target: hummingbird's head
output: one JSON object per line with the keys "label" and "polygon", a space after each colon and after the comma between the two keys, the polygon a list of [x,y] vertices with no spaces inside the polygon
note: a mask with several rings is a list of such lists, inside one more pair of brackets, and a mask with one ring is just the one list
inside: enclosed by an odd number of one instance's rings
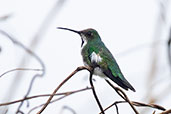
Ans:
{"label": "hummingbird's head", "polygon": [[81,44],[81,48],[86,41],[86,43],[94,40],[100,40],[100,37],[97,31],[96,30],[91,28],[79,31],[78,31],[71,29],[60,27],[58,27],[58,29],[62,29],[71,31],[77,33],[81,36],[82,43]]}

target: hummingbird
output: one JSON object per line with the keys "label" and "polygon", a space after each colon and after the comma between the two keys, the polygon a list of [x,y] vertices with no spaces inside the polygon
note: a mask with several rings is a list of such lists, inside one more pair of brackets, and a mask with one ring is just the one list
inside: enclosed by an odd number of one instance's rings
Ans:
{"label": "hummingbird", "polygon": [[84,65],[90,67],[94,69],[93,72],[94,75],[97,75],[104,78],[108,78],[115,82],[118,85],[124,89],[127,90],[129,89],[135,92],[135,90],[132,85],[128,82],[122,73],[119,66],[116,61],[112,54],[105,45],[101,39],[100,35],[98,33],[95,29],[90,28],[83,30],[79,31],[67,28],[62,27],[58,27],[58,29],[61,29],[71,31],[76,33],[80,35],[81,37],[81,53],[83,60]]}

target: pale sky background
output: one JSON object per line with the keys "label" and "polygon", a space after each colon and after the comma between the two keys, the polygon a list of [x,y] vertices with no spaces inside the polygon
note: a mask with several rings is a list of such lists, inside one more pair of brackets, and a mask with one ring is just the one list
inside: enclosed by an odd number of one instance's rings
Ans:
{"label": "pale sky background", "polygon": [[[162,91],[170,86],[171,80],[168,61],[168,57],[166,47],[168,36],[168,30],[171,18],[170,11],[171,2],[165,6],[169,8],[166,11],[166,23],[157,23],[160,19],[159,12],[159,0],[65,0],[60,9],[53,15],[53,19],[49,20],[48,28],[42,33],[39,42],[33,51],[42,59],[46,66],[46,75],[42,78],[36,79],[31,92],[29,96],[40,94],[52,93],[55,88],[74,70],[79,66],[83,65],[80,51],[81,41],[80,36],[72,32],[56,29],[56,27],[66,27],[77,30],[82,30],[88,28],[93,28],[97,30],[103,41],[115,57],[123,73],[128,81],[133,85],[137,92],[125,91],[128,96],[131,100],[148,103],[148,98],[147,93],[149,82],[156,85],[152,92],[152,96],[157,97]],[[5,30],[14,36],[18,40],[28,47],[32,39],[38,30],[42,22],[56,2],[56,0],[0,0],[0,17],[4,15],[11,14],[10,18],[6,20],[0,21],[0,29]],[[99,114],[99,109],[92,94],[91,90],[75,94],[53,104],[48,106],[42,114],[73,114],[66,110],[61,112],[63,106],[68,106],[74,110],[78,114]],[[2,50],[0,54],[0,74],[10,69],[17,68],[25,52],[2,35],[0,33],[0,46]],[[10,101],[23,98],[27,90],[30,81],[35,72],[25,71],[21,79],[18,83],[18,87],[13,94],[9,94],[10,89],[10,85],[15,77],[16,72],[10,73],[1,78],[0,79],[0,102],[6,102],[7,96],[13,96]],[[94,75],[95,80],[94,84],[99,98],[104,108],[116,101],[122,100],[112,88],[106,84],[104,80]],[[89,86],[88,73],[87,71],[81,71],[76,75],[59,90],[61,92],[79,89]],[[156,79],[153,81],[147,81],[151,67],[151,63],[153,55],[152,50],[153,43],[158,41],[157,60],[157,66]],[[168,109],[171,108],[171,90],[168,90],[161,98],[161,100],[156,103]],[[34,100],[30,100],[30,108],[26,108],[26,101],[21,110],[26,113],[33,107],[46,102],[47,98],[38,98]],[[120,114],[132,114],[133,112],[128,104],[118,104]],[[28,68],[40,68],[40,66],[33,58],[25,67]],[[18,104],[10,105],[8,113],[10,114],[15,113]],[[105,112],[108,114],[116,114],[115,107],[114,107]],[[34,114],[41,109],[37,109],[30,114]],[[153,109],[146,113],[152,114]],[[156,41],[154,37],[161,37]],[[140,111],[145,108],[136,108]]]}

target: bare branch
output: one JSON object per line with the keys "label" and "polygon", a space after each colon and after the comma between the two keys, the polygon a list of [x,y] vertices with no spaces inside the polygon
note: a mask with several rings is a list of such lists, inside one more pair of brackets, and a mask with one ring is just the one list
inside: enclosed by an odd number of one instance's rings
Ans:
{"label": "bare branch", "polygon": [[167,110],[163,112],[159,113],[162,114],[170,114],[171,113],[171,109]]}
{"label": "bare branch", "polygon": [[[106,81],[118,93],[119,96],[121,96],[125,101],[128,102],[128,103],[136,114],[139,114],[138,111],[135,109],[135,107],[133,106],[132,102],[129,99],[126,94],[119,88],[114,86],[114,85],[111,84],[107,79]],[[122,92],[120,93],[120,92]],[[121,93],[123,93],[121,94]]]}
{"label": "bare branch", "polygon": [[66,79],[61,82],[63,83],[59,83],[61,84],[54,90],[52,94],[49,98],[45,104],[41,109],[38,113],[37,111],[37,114],[41,114],[48,105],[57,91],[68,81],[71,77],[79,71],[82,70],[86,70],[90,71],[90,69],[88,67],[82,66],[80,67],[79,67],[69,75]]}
{"label": "bare branch", "polygon": [[159,105],[155,104],[147,104],[134,101],[132,101],[133,105],[141,107],[149,107],[153,108],[164,111],[165,110],[167,110],[165,108]]}
{"label": "bare branch", "polygon": [[[55,102],[60,100],[72,94],[67,94],[67,95],[60,97],[57,99],[50,101],[50,103],[48,105]],[[45,104],[42,104],[31,109],[28,113],[29,114],[36,109],[41,107],[45,105],[47,103],[43,103]]]}
{"label": "bare branch", "polygon": [[25,68],[14,68],[16,69],[12,69],[7,71],[0,75],[0,78],[7,74],[12,72],[15,71],[43,71],[43,69],[39,69]]}
{"label": "bare branch", "polygon": [[117,104],[115,104],[117,114],[119,114],[119,110]]}
{"label": "bare branch", "polygon": [[[40,74],[38,74],[34,75],[30,83],[29,88],[27,91],[27,92],[24,97],[25,98],[28,96],[32,88],[32,84],[33,86],[34,80],[38,77],[40,77],[44,75],[44,73]],[[18,108],[16,112],[16,113],[21,112],[20,108],[21,108],[24,102],[23,100],[18,107]],[[29,106],[29,102],[26,103],[28,103],[27,106]]]}
{"label": "bare branch", "polygon": [[153,114],[155,114],[156,111],[154,111]]}
{"label": "bare branch", "polygon": [[[117,114],[119,114],[119,112],[117,104],[122,103],[128,103],[125,101],[117,101],[115,102],[103,110],[105,111],[109,109],[110,108],[115,105]],[[101,114],[101,113],[102,112],[98,113]]]}
{"label": "bare branch", "polygon": [[[66,97],[75,93],[81,92],[86,90],[93,89],[91,88],[87,89],[83,89],[79,91],[79,90],[76,92],[66,94],[63,96],[57,99],[50,101],[49,105],[50,104],[53,103],[62,99]],[[41,107],[45,105],[46,104],[42,104],[40,105],[35,107],[31,109],[28,113],[29,114],[34,110]],[[52,94],[51,93],[51,95],[52,95]]]}
{"label": "bare branch", "polygon": [[[29,97],[28,97],[21,99],[9,102],[3,103],[0,104],[0,106],[3,106],[10,105],[21,102],[27,100],[36,98],[47,97],[52,95],[50,94],[44,94],[42,95],[37,95]],[[86,87],[86,88],[73,91],[66,92],[60,93],[55,94],[54,96],[65,95],[71,94],[83,91],[88,90],[92,89],[90,88],[92,87]]]}
{"label": "bare branch", "polygon": [[[165,108],[159,105],[155,104],[147,104],[139,102],[133,101],[131,101],[134,106],[141,107],[146,107],[153,108],[164,111],[167,110]],[[116,106],[118,104],[123,103],[127,103],[127,101],[117,101],[115,102],[103,110],[105,111],[109,109],[110,108],[115,105]],[[99,112],[99,114],[100,114],[100,113]]]}
{"label": "bare branch", "polygon": [[96,94],[93,83],[92,79],[93,75],[93,72],[94,68],[90,73],[89,82],[90,80],[90,86],[91,84],[93,94],[96,101],[100,109],[102,114],[105,114],[102,106]]}

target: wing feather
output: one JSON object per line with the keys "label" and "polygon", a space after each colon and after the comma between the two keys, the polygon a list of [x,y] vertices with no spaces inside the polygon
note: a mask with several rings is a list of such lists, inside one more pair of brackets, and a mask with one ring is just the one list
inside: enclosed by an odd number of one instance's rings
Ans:
{"label": "wing feather", "polygon": [[131,89],[132,91],[136,91],[135,90],[131,84],[126,80],[121,71],[116,61],[110,51],[106,48],[104,44],[103,43],[104,47],[103,45],[104,48],[98,49],[100,50],[98,54],[102,57],[102,62],[97,65],[102,69],[104,74],[113,81],[124,89],[126,90]]}

